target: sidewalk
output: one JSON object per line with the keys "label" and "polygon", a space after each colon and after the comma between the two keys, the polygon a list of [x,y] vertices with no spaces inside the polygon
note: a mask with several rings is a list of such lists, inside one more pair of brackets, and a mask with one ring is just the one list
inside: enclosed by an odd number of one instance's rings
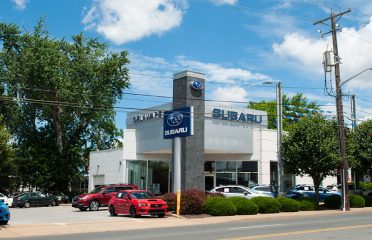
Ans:
{"label": "sidewalk", "polygon": [[0,227],[0,239],[23,237],[29,237],[55,235],[59,235],[83,233],[132,230],[148,228],[154,228],[175,227],[208,224],[214,224],[226,222],[253,221],[262,221],[266,219],[291,218],[304,218],[310,216],[317,216],[333,214],[351,214],[363,211],[363,212],[367,211],[372,213],[372,208],[365,208],[357,209],[353,208],[350,212],[343,212],[339,210],[307,211],[288,213],[268,214],[248,215],[234,216],[212,217],[204,215],[200,217],[194,216],[179,217],[172,215],[162,219],[156,218],[134,218],[129,220],[125,217],[125,221],[111,220],[109,217],[107,221],[95,222],[58,223],[44,224],[31,224],[9,225]]}

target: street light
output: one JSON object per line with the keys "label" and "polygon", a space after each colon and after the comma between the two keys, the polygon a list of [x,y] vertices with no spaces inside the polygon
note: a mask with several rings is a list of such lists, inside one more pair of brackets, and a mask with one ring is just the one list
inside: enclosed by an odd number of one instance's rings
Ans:
{"label": "street light", "polygon": [[369,70],[372,70],[372,66],[371,68],[364,69],[364,70],[353,76],[345,80],[340,83],[340,86],[342,86],[354,78],[365,72]]}
{"label": "street light", "polygon": [[282,144],[282,127],[283,129],[282,122],[282,83],[279,81],[275,82],[263,82],[263,84],[271,84],[275,83],[276,85],[276,94],[277,118],[276,116],[277,124],[277,161],[278,181],[278,196],[283,196],[284,194],[284,170],[283,165],[281,148]]}

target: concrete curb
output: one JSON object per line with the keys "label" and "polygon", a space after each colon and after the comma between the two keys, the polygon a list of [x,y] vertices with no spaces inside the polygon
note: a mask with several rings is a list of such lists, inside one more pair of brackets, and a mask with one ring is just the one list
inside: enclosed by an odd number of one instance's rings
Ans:
{"label": "concrete curb", "polygon": [[175,215],[168,215],[168,217],[162,219],[156,218],[126,218],[122,221],[118,220],[114,221],[110,220],[105,221],[64,223],[36,224],[29,224],[9,225],[0,227],[0,239],[4,239],[24,237],[30,237],[54,235],[60,235],[84,233],[102,232],[111,231],[120,231],[141,229],[150,228],[155,228],[176,227],[207,224],[215,224],[227,222],[254,221],[254,222],[272,219],[287,218],[304,218],[314,216],[341,214],[350,214],[367,211],[372,213],[372,209],[370,206],[369,208],[353,209],[349,212],[343,212],[339,210],[306,211],[298,212],[284,212],[276,214],[241,215],[231,216],[212,217],[203,215],[203,217],[187,216],[178,217]]}

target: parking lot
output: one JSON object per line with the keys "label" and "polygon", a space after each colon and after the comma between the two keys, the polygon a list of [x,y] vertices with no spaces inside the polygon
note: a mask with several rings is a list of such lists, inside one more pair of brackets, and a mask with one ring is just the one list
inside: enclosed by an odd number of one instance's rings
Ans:
{"label": "parking lot", "polygon": [[83,212],[76,208],[72,208],[70,203],[69,205],[62,205],[54,207],[42,207],[20,208],[10,208],[11,214],[11,220],[9,221],[9,225],[30,224],[54,224],[58,225],[74,223],[94,222],[113,221],[143,221],[147,218],[135,219],[131,218],[128,216],[124,216],[110,217],[109,213],[106,207],[101,208],[99,211],[85,211]]}

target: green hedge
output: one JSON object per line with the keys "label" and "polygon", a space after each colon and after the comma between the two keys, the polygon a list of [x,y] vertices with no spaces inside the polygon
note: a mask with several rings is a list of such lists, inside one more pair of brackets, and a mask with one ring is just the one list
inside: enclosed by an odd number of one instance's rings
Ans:
{"label": "green hedge", "polygon": [[299,211],[300,207],[300,203],[297,201],[296,200],[285,197],[278,197],[277,200],[281,205],[280,211],[283,212],[295,212]]}
{"label": "green hedge", "polygon": [[313,200],[304,199],[299,201],[300,205],[300,210],[303,211],[311,211],[315,210],[315,204]]}
{"label": "green hedge", "polygon": [[226,198],[222,197],[208,197],[204,204],[203,208],[203,212],[209,214],[213,216],[228,216],[235,215],[237,210],[235,206],[232,202]]}
{"label": "green hedge", "polygon": [[268,197],[255,197],[251,199],[254,203],[256,203],[259,209],[258,213],[277,213],[280,211],[281,207],[281,205],[278,200]]}
{"label": "green hedge", "polygon": [[372,190],[372,183],[366,183],[365,189],[368,190]]}
{"label": "green hedge", "polygon": [[231,197],[226,199],[233,203],[236,208],[236,214],[239,215],[254,215],[258,213],[258,206],[252,201],[243,197]]}
{"label": "green hedge", "polygon": [[365,200],[362,196],[351,194],[350,196],[349,194],[349,199],[351,209],[352,208],[364,208],[365,206]]}
{"label": "green hedge", "polygon": [[341,196],[337,195],[333,195],[329,196],[324,199],[324,203],[325,207],[333,209],[340,209],[341,207]]}
{"label": "green hedge", "polygon": [[372,207],[372,196],[364,196],[365,204],[366,207]]}

